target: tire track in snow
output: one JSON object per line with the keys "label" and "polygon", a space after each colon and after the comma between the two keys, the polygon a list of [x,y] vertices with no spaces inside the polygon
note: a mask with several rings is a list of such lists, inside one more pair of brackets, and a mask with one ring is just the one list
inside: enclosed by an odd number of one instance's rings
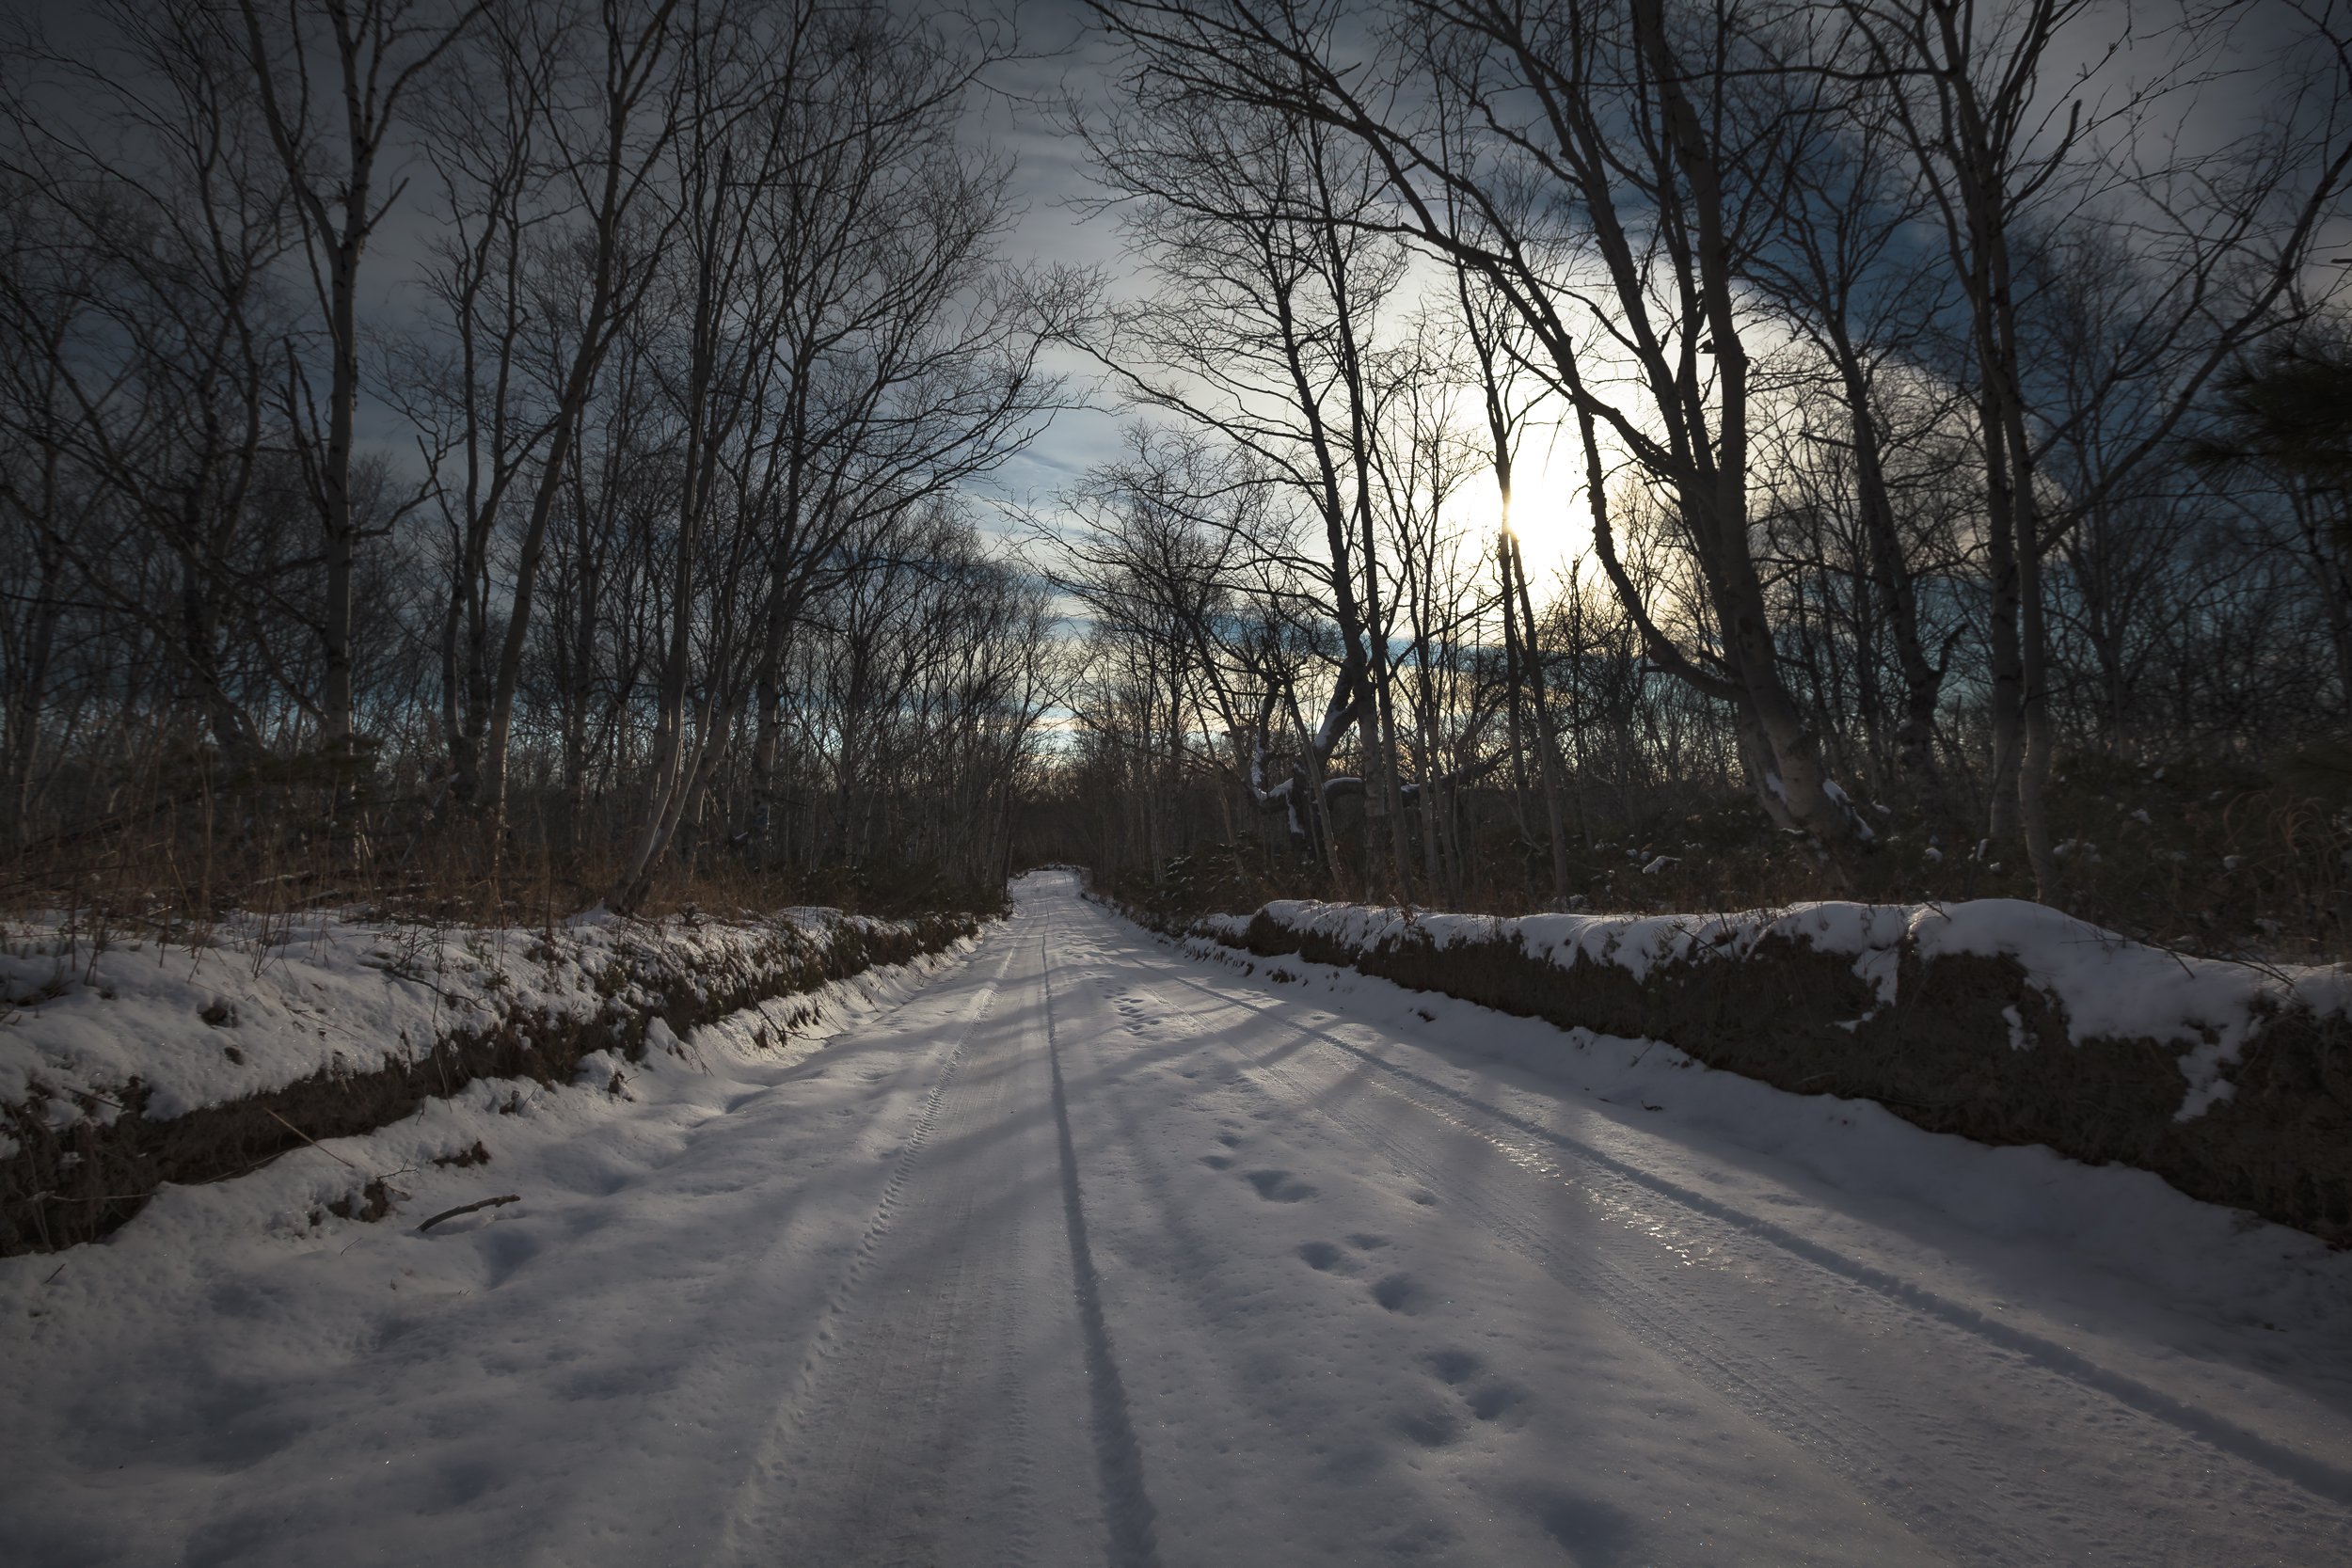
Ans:
{"label": "tire track in snow", "polygon": [[[1298,1083],[1284,1066],[1228,1046],[1228,1051],[1292,1101],[1446,1197],[1482,1229],[1579,1294],[1605,1305],[1611,1316],[1641,1344],[1734,1403],[1765,1428],[1808,1450],[1836,1472],[1875,1491],[1896,1515],[1933,1531],[1932,1546],[1974,1551],[1994,1561],[2010,1561],[2008,1551],[2033,1548],[2015,1528],[1985,1515],[1963,1489],[1940,1505],[1905,1493],[1877,1458],[1894,1449],[1846,1407],[1832,1407],[1803,1381],[1782,1375],[1758,1357],[1723,1352],[1721,1335],[1641,1276],[1592,1253],[1567,1251],[1553,1243],[1541,1219],[1507,1208],[1508,1194],[1465,1189],[1397,1130]],[[1384,1094],[1493,1147],[1524,1172],[1556,1178],[1561,1172],[1530,1161],[1516,1148],[1375,1080],[1359,1066],[1341,1082]],[[1603,1208],[1623,1208],[1604,1194],[1565,1181],[1562,1185],[1585,1192]],[[1283,1020],[1291,1032],[1311,1038],[1313,1032]]]}
{"label": "tire track in snow", "polygon": [[[1585,1143],[1384,1058],[1312,1025],[1279,1019],[1282,1025],[1472,1113],[1794,1256],[1836,1276],[1978,1338],[2146,1415],[2330,1502],[2352,1507],[2352,1471],[2265,1439],[2035,1333],[1988,1318],[1979,1311]],[[1523,1166],[1552,1177],[1563,1174],[1528,1159],[1523,1147],[1375,1078],[1371,1085],[1501,1149]],[[1265,1007],[1221,997],[1225,1004],[1270,1017],[1279,1003]],[[1218,993],[1171,969],[1170,977],[1215,999]]]}
{"label": "tire track in snow", "polygon": [[[2307,1453],[2252,1433],[2048,1338],[1986,1317],[1964,1305],[1369,1051],[1315,1025],[1285,1016],[1299,1002],[1277,996],[1259,1001],[1224,993],[1165,962],[1138,963],[1206,998],[1213,1008],[1240,1011],[1352,1058],[1350,1079],[1495,1148],[1523,1170],[1581,1192],[1629,1224],[1647,1216],[1602,1189],[1630,1184],[1845,1282],[1905,1314],[1968,1336],[1997,1353],[2171,1428],[2176,1433],[2243,1462],[2276,1482],[2339,1505],[2352,1501],[2352,1474]],[[1858,1481],[1875,1481],[1899,1511],[1929,1522],[1952,1545],[1954,1533],[1978,1535],[1980,1549],[2002,1560],[2016,1549],[2040,1558],[2050,1543],[2021,1536],[2016,1524],[1986,1515],[1970,1489],[1932,1465],[1921,1472],[1941,1477],[1942,1506],[1901,1485],[1878,1458],[1890,1450],[1846,1408],[1827,1407],[1813,1390],[1753,1355],[1724,1353],[1720,1337],[1648,1283],[1596,1259],[1565,1257],[1542,1229],[1481,1206],[1489,1227],[1548,1271],[1596,1291],[1687,1364],[1701,1368],[1771,1424],[1781,1426]],[[1445,1184],[1420,1155],[1376,1120],[1342,1109],[1293,1079],[1281,1065],[1229,1044],[1232,1053],[1281,1085],[1298,1102],[1442,1188]],[[1196,1035],[1211,1030],[1192,1010],[1165,1009]],[[1922,1414],[1895,1407],[1888,1414],[1910,1422]],[[1853,1384],[1849,1391],[1877,1398],[1874,1389]],[[1576,1174],[1557,1168],[1561,1162],[1584,1168]]]}
{"label": "tire track in snow", "polygon": [[[1459,1155],[1484,1148],[1450,1138],[1400,1184],[1401,1161],[1313,1104],[1259,1056],[1288,1054],[1290,1030],[1256,1028],[1237,1041],[1188,997],[1170,1007],[1132,942],[1104,942],[1104,1080],[1124,1082],[1123,1116],[1092,1134],[1120,1149],[1133,1183],[1156,1195],[1120,1248],[1128,1306],[1172,1328],[1178,1373],[1137,1411],[1146,1430],[1165,1413],[1180,1512],[1241,1507],[1257,1528],[1223,1524],[1213,1561],[1289,1562],[1274,1544],[1356,1542],[1363,1560],[1478,1562],[1597,1562],[1693,1561],[1707,1526],[1673,1544],[1692,1499],[1654,1513],[1634,1453],[1678,1471],[1699,1452],[1727,1462],[1711,1499],[1754,1550],[1725,1561],[1815,1561],[1778,1531],[1806,1504],[1829,1506],[1881,1549],[1874,1556],[1840,1540],[1825,1559],[1861,1563],[1947,1563],[1852,1487],[1848,1473],[1757,1424],[1675,1356],[1659,1356],[1602,1293],[1560,1275],[1467,1202],[1434,1223],[1431,1194],[1523,1196],[1526,1185],[1465,1171]],[[1320,1192],[1277,1217],[1240,1194],[1281,1205],[1279,1173],[1241,1170],[1251,1161],[1281,1163]],[[1339,1264],[1292,1242],[1306,1234],[1345,1239]],[[1236,1158],[1193,1159],[1195,1142],[1225,1131],[1208,1145]],[[1286,1152],[1243,1150],[1260,1130]],[[1184,1319],[1212,1332],[1186,1345]],[[1208,1528],[1181,1517],[1190,1545]],[[1640,1363],[1607,1371],[1609,1351]],[[1645,1551],[1635,1543],[1672,1519]],[[1154,1226],[1175,1244],[1151,1245]],[[1245,1485],[1271,1470],[1273,1487]],[[1216,1172],[1215,1196],[1198,1167]],[[1577,1384],[1578,1364],[1600,1383]]]}
{"label": "tire track in snow", "polygon": [[826,1348],[841,1343],[844,1337],[835,1331],[845,1320],[879,1248],[891,1230],[914,1172],[940,1120],[943,1101],[953,1085],[973,1036],[993,1007],[1014,954],[1010,950],[976,1000],[960,1037],[925,1098],[921,1111],[849,1264],[827,1300],[827,1318],[816,1335],[817,1346],[803,1369],[803,1379],[817,1370]]}
{"label": "tire track in snow", "polygon": [[[1481,1228],[1579,1294],[1606,1304],[1612,1316],[1643,1344],[1731,1401],[1769,1429],[1812,1451],[1838,1473],[1867,1484],[1883,1483],[1882,1467],[1866,1457],[1887,1447],[1858,1427],[1851,1410],[1828,1408],[1802,1383],[1775,1375],[1750,1357],[1730,1357],[1712,1348],[1717,1338],[1643,1279],[1589,1254],[1569,1254],[1552,1243],[1539,1220],[1503,1211],[1479,1191],[1466,1191],[1397,1131],[1299,1083],[1283,1065],[1217,1038],[1209,1043],[1252,1070],[1248,1082],[1279,1090],[1295,1107],[1312,1115],[1457,1204]],[[1549,1178],[1561,1173],[1525,1158],[1520,1150],[1376,1080],[1358,1065],[1343,1081],[1382,1093],[1495,1148],[1520,1169]],[[1129,986],[1129,992],[1152,998],[1159,1013],[1199,1038],[1213,1034],[1195,1013],[1169,1006],[1150,986]],[[1140,965],[1209,995],[1220,1006],[1267,1018],[1271,1010],[1223,998],[1161,964]],[[1979,1535],[2014,1537],[2015,1531],[1963,1509]],[[1317,1032],[1283,1017],[1270,1020],[1286,1032],[1312,1040]],[[1940,1512],[1933,1521],[1950,1545],[1955,1519]]]}
{"label": "tire track in snow", "polygon": [[[877,1257],[893,1229],[924,1153],[942,1120],[944,1108],[975,1035],[993,1010],[1019,946],[1008,942],[1006,955],[972,1004],[954,1046],[946,1053],[850,1259],[828,1292],[810,1347],[773,1423],[760,1462],[755,1462],[722,1530],[725,1557],[739,1561],[764,1544],[749,1532],[764,1504],[762,1479],[778,1468],[778,1460],[817,1437],[813,1419],[823,1413],[828,1373],[855,1355],[866,1338],[855,1314]],[[935,1321],[949,1305],[950,1291],[921,1303],[924,1317]],[[927,1340],[937,1337],[936,1321],[925,1323]],[[900,1326],[895,1317],[883,1326],[886,1334]]]}
{"label": "tire track in snow", "polygon": [[1045,937],[1040,936],[1041,972],[1063,1200],[1078,1313],[1084,1336],[1093,1419],[1091,1425],[1099,1478],[1111,1533],[1109,1561],[1117,1568],[1157,1568],[1153,1509],[1144,1480],[1140,1449],[1131,1424],[1129,1402],[1113,1352],[1101,1299],[1099,1278],[1091,1255],[1053,1010],[1052,964]]}

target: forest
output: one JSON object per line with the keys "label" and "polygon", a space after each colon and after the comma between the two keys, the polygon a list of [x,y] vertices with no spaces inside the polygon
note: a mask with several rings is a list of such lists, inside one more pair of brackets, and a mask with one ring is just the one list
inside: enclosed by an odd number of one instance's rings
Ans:
{"label": "forest", "polygon": [[[2034,898],[2152,942],[2258,961],[2341,958],[2352,926],[2352,15],[2332,1],[2145,8],[2078,0],[1786,0],[1739,8],[1643,0],[1175,0],[985,17],[862,0],[103,0],[71,18],[30,12],[0,56],[0,905],[173,925],[241,909],[362,906],[401,914],[996,907],[1007,875],[1050,862],[1168,916],[1305,895],[1486,911],[1736,910],[1815,898]],[[1085,168],[1068,208],[1118,240],[1117,266],[1026,252],[1020,166],[981,126],[1009,104]],[[1120,435],[1055,494],[1014,494],[1007,466],[1080,412],[1115,414]]]}

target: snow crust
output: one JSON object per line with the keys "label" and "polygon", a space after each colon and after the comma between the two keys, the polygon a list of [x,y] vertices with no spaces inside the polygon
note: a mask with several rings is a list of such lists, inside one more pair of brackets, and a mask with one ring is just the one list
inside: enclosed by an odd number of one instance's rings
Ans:
{"label": "snow crust", "polygon": [[[1925,958],[1959,954],[2014,958],[2035,986],[2063,1007],[2074,1044],[2094,1037],[2150,1038],[2178,1046],[2185,1093],[2175,1119],[2189,1121],[2234,1092],[2220,1069],[2235,1061],[2266,1015],[2302,1005],[2322,1015],[2342,1014],[2352,1000],[2352,983],[2333,968],[2265,968],[2177,955],[2136,942],[2042,905],[2009,898],[1955,904],[1877,905],[1834,900],[1737,913],[1633,917],[1563,912],[1509,919],[1297,900],[1268,903],[1263,912],[1289,930],[1363,949],[1417,930],[1442,950],[1463,942],[1515,941],[1524,952],[1565,968],[1581,961],[1615,965],[1641,981],[1661,965],[1716,958],[1743,961],[1767,939],[1781,938],[1854,958],[1854,974],[1874,985],[1881,1007],[1898,1000],[1899,954],[1908,945]],[[1199,927],[1205,934],[1237,943],[1248,919],[1219,916]]]}

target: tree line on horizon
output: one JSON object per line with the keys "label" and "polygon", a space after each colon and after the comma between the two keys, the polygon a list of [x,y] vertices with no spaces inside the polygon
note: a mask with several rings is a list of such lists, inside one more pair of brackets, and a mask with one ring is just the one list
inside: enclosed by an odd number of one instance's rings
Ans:
{"label": "tree line on horizon", "polygon": [[[1007,256],[1012,170],[969,126],[1025,45],[1012,29],[859,0],[206,0],[102,6],[98,45],[18,37],[0,108],[0,536],[19,569],[0,591],[0,788],[21,898],[113,869],[160,901],[219,902],[285,874],[316,894],[535,866],[551,897],[643,909],[669,883],[851,902],[991,887],[1019,863],[1063,859],[1156,883],[1214,847],[1243,882],[1468,906],[1592,896],[1591,853],[1729,798],[1824,889],[1877,890],[1890,835],[1941,862],[2010,860],[2059,902],[2071,844],[2048,805],[2060,758],[2258,757],[2336,734],[2352,701],[2352,587],[2344,572],[2343,243],[2352,33],[2334,4],[2182,12],[2139,34],[2090,0],[1812,0],[1729,11],[1654,1],[1116,4],[1092,7],[1099,73],[1053,104],[1136,262],[1125,281]],[[1106,391],[1133,415],[1123,448],[1005,541],[985,528],[981,487],[1058,412]],[[1515,480],[1547,459],[1580,479],[1580,555],[1532,570],[1510,525]]]}
{"label": "tree line on horizon", "polygon": [[[1249,833],[1252,804],[1306,849],[1343,843],[1341,892],[1470,905],[1640,899],[1611,858],[1665,865],[1720,832],[1692,826],[1736,791],[1816,892],[1962,891],[2009,863],[2007,887],[2062,903],[2081,839],[2051,815],[2061,758],[2257,760],[2339,730],[2352,689],[2344,561],[2346,331],[2336,243],[2352,152],[2344,13],[2321,6],[2269,16],[2185,9],[2136,35],[2121,12],[2059,0],[1795,3],[1726,10],[1662,3],[1175,1],[1096,6],[1116,87],[1070,119],[1152,286],[1104,313],[1089,347],[1152,420],[1085,494],[1059,575],[1092,610],[1096,860],[1141,870]],[[1542,449],[1582,478],[1582,553],[1536,583],[1508,526],[1516,474]],[[2257,82],[2259,113],[2195,115],[2206,95]],[[1473,489],[1500,503],[1500,535],[1459,523]],[[1683,885],[1682,896],[1756,897],[1759,889]]]}

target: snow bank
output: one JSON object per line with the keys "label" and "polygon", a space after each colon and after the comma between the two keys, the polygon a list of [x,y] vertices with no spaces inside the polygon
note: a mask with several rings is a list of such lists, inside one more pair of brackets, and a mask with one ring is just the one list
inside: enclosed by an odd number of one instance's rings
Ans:
{"label": "snow bank", "polygon": [[2344,975],[2331,968],[2268,969],[2179,955],[2137,943],[2044,906],[2020,900],[1990,899],[1954,905],[1878,906],[1845,902],[1808,903],[1784,911],[1698,916],[1614,917],[1568,913],[1505,919],[1302,901],[1272,902],[1253,917],[1214,916],[1192,928],[1230,945],[1247,945],[1253,920],[1356,952],[1418,937],[1440,953],[1466,942],[1509,943],[1565,969],[1581,962],[1613,964],[1639,982],[1656,968],[1713,958],[1748,959],[1776,941],[1854,958],[1854,974],[1871,984],[1882,1007],[1899,1001],[1900,955],[1910,951],[1925,962],[1954,954],[2010,958],[2060,1011],[2072,1044],[2101,1037],[2152,1039],[2182,1047],[2177,1062],[2184,1083],[2178,1118],[2189,1120],[2231,1098],[2234,1086],[2225,1075],[2264,1021],[2298,1006],[2342,1016],[2352,994]]}
{"label": "snow bank", "polygon": [[968,916],[899,924],[800,909],[744,922],[588,919],[533,930],[373,922],[341,913],[230,920],[204,933],[114,940],[56,921],[23,924],[0,932],[0,1254],[88,1239],[128,1217],[160,1181],[212,1180],[273,1157],[302,1140],[365,1132],[483,1076],[563,1081],[594,1052],[635,1061],[648,1049],[676,1053],[678,1034],[761,1003],[946,947],[977,931]]}
{"label": "snow bank", "polygon": [[2154,950],[2042,906],[2011,899],[1949,905],[1879,906],[1833,901],[1737,914],[1631,918],[1566,913],[1508,919],[1291,900],[1195,925],[1189,934],[1265,956],[1292,953],[1571,1028],[1669,1041],[1700,1060],[1785,1087],[1875,1100],[1908,1121],[1996,1144],[2042,1144],[2091,1163],[2117,1162],[2153,1171],[2194,1196],[2248,1209],[2340,1242],[2352,1242],[2352,1105],[2334,1093],[2349,984],[2336,970],[2262,969]]}

